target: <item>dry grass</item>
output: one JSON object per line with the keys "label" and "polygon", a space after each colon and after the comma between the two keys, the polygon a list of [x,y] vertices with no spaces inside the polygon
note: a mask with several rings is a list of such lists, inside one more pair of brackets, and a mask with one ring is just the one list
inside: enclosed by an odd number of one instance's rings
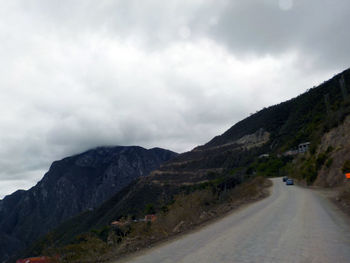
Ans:
{"label": "dry grass", "polygon": [[342,209],[343,210],[350,215],[350,183],[346,183],[339,191],[337,199],[336,199],[338,204]]}
{"label": "dry grass", "polygon": [[189,194],[181,194],[175,197],[174,201],[168,208],[168,212],[159,212],[157,215],[158,218],[156,222],[136,222],[131,224],[127,235],[121,239],[116,238],[113,231],[111,231],[108,238],[109,242],[105,242],[93,235],[84,235],[82,241],[65,247],[59,250],[52,251],[54,254],[66,255],[59,262],[81,263],[86,262],[106,262],[112,259],[116,259],[127,254],[150,246],[156,243],[170,238],[176,235],[190,230],[203,224],[226,214],[239,206],[262,198],[268,195],[267,188],[272,185],[271,181],[261,177],[257,177],[230,190],[219,193],[210,188],[195,191]]}
{"label": "dry grass", "polygon": [[[75,244],[71,244],[61,248],[50,248],[45,251],[45,254],[51,258],[54,263],[86,263],[94,263],[105,262],[104,257],[107,252],[108,252],[109,248],[106,242],[103,242],[102,240],[95,236],[87,234],[80,237],[81,238],[80,242]],[[56,255],[65,255],[63,256],[58,256]]]}
{"label": "dry grass", "polygon": [[153,223],[137,223],[133,225],[131,234],[115,248],[112,254],[117,258],[128,253],[142,249],[160,241],[168,239],[168,238],[193,229],[209,221],[224,215],[236,208],[244,204],[258,200],[267,196],[269,191],[266,189],[272,185],[271,181],[262,177],[258,177],[248,182],[244,183],[233,189],[219,195],[209,189],[199,190],[189,194],[181,194],[175,197],[175,202],[169,208],[169,212],[158,214],[158,220]]}

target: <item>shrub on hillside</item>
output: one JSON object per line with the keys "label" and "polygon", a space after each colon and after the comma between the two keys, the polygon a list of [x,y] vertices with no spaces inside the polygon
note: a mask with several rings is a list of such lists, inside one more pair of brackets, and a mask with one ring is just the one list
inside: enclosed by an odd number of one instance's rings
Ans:
{"label": "shrub on hillside", "polygon": [[54,251],[54,253],[62,256],[58,260],[58,262],[63,263],[71,263],[80,262],[93,263],[102,262],[103,255],[107,252],[108,248],[107,243],[102,240],[94,235],[88,234],[83,235],[79,236],[79,242],[77,243],[68,245],[60,249]]}
{"label": "shrub on hillside", "polygon": [[342,172],[345,173],[350,173],[350,160],[346,160],[348,161],[345,161],[342,168]]}

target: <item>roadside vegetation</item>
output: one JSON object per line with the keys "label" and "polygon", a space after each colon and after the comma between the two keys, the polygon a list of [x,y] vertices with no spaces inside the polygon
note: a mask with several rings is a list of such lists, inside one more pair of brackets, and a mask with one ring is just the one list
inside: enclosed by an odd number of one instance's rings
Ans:
{"label": "roadside vegetation", "polygon": [[259,158],[257,158],[248,168],[247,174],[254,174],[258,176],[269,177],[278,177],[286,175],[286,168],[289,163],[293,160],[293,157],[288,156],[284,156],[278,157],[275,155],[267,157]]}
{"label": "roadside vegetation", "polygon": [[63,262],[71,263],[80,262],[103,262],[120,257],[131,252],[146,248],[156,243],[170,238],[180,233],[188,231],[204,223],[217,218],[244,204],[258,200],[268,195],[268,189],[271,185],[270,181],[263,177],[254,177],[239,185],[229,176],[194,186],[184,187],[181,192],[173,198],[172,202],[163,205],[159,209],[155,210],[156,205],[148,204],[145,208],[145,213],[154,212],[157,218],[154,222],[134,222],[132,215],[118,219],[126,224],[119,226],[106,226],[99,229],[92,230],[87,233],[77,236],[73,242],[69,244],[58,248],[47,240],[46,246],[43,251],[44,254],[53,257],[60,255],[62,257],[57,257],[56,262]]}
{"label": "roadside vegetation", "polygon": [[294,160],[287,165],[285,169],[287,175],[294,178],[307,185],[311,185],[316,179],[318,175],[318,173],[322,167],[328,169],[331,165],[333,161],[331,157],[331,152],[332,154],[333,148],[329,146],[326,151],[318,154],[310,152],[297,156]]}

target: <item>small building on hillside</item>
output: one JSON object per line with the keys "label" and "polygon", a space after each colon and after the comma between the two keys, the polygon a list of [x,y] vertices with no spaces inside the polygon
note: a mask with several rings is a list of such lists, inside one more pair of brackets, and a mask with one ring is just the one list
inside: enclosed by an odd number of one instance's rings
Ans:
{"label": "small building on hillside", "polygon": [[150,215],[146,215],[144,220],[147,222],[155,222],[157,220],[157,216],[153,214],[148,214]]}
{"label": "small building on hillside", "polygon": [[298,152],[300,153],[304,153],[308,151],[309,150],[310,142],[304,142],[306,143],[302,143],[298,145]]}

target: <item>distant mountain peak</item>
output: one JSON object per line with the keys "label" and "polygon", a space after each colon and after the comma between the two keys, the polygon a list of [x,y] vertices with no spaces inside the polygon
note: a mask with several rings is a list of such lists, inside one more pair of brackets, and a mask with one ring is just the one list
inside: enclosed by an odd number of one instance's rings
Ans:
{"label": "distant mountain peak", "polygon": [[[145,176],[165,162],[178,155],[168,150],[158,148],[149,150],[136,146],[112,146],[96,147],[96,148],[53,162],[49,170],[38,184],[27,191],[19,190],[0,201],[0,239],[5,238],[2,233],[6,234],[9,240],[0,250],[0,255],[6,255],[8,251],[15,251],[25,247],[32,242],[63,221],[84,211],[98,206],[131,183],[135,179],[141,176]],[[5,258],[0,257],[0,263]]]}

